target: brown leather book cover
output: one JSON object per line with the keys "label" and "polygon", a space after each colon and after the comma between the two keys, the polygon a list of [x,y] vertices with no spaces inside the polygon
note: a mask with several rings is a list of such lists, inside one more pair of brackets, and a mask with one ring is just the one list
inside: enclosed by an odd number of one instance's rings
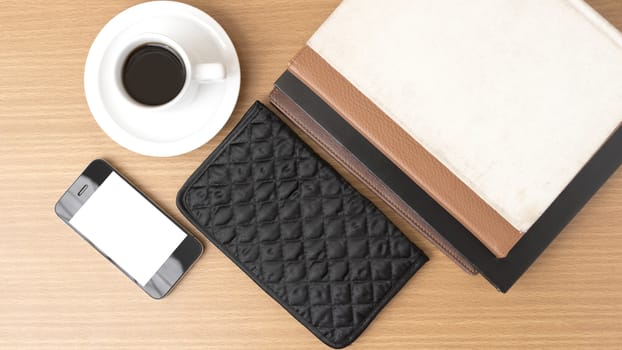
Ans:
{"label": "brown leather book cover", "polygon": [[497,212],[397,124],[312,49],[306,45],[290,62],[289,71],[302,81],[332,107],[358,131],[386,155],[458,219],[490,249],[497,257],[505,257],[509,251],[521,237],[521,233],[500,216]]}
{"label": "brown leather book cover", "polygon": [[287,118],[291,122],[316,142],[321,148],[329,153],[332,157],[370,189],[408,223],[414,227],[438,248],[463,269],[472,274],[476,274],[475,268],[450,244],[412,208],[408,205],[364,164],[311,117],[287,95],[277,88],[270,93],[270,100]]}

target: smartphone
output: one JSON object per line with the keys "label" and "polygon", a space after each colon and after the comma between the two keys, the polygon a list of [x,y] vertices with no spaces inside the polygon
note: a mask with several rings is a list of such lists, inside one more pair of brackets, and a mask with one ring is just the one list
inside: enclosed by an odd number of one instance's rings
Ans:
{"label": "smartphone", "polygon": [[104,160],[98,159],[91,162],[55,205],[56,214],[150,296],[158,300],[167,295],[200,256],[203,248],[199,240],[187,232]]}

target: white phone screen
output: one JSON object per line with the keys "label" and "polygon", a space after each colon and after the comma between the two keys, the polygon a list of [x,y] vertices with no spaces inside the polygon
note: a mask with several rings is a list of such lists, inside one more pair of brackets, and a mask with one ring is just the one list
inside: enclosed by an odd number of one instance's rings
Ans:
{"label": "white phone screen", "polygon": [[69,221],[73,227],[128,274],[144,287],[186,237],[188,235],[116,173],[112,172]]}

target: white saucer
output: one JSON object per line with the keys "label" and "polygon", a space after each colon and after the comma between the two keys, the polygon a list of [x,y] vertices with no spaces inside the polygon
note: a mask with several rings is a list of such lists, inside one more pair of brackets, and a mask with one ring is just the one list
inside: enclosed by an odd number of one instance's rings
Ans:
{"label": "white saucer", "polygon": [[[91,46],[85,66],[84,81],[86,99],[92,114],[99,125],[115,142],[132,151],[148,156],[174,156],[194,150],[213,138],[223,127],[232,113],[238,98],[240,86],[240,70],[238,58],[233,44],[224,30],[213,18],[195,7],[172,1],[154,1],[133,6],[114,17],[100,32]],[[117,63],[111,53],[135,36],[144,33],[157,33],[171,38],[180,43],[189,54],[209,62],[223,63],[226,73],[225,79],[201,85],[191,103],[168,109],[144,107],[127,103],[114,83]]]}

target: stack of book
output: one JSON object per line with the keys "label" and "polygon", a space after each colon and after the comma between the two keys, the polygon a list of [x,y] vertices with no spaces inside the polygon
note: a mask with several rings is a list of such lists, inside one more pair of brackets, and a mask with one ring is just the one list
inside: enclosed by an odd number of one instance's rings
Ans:
{"label": "stack of book", "polygon": [[270,101],[364,184],[466,271],[483,275],[502,292],[507,291],[622,163],[622,34],[582,0],[501,0],[449,1],[395,0],[386,3],[372,0],[345,0],[332,14],[291,61],[287,71],[277,80]]}

